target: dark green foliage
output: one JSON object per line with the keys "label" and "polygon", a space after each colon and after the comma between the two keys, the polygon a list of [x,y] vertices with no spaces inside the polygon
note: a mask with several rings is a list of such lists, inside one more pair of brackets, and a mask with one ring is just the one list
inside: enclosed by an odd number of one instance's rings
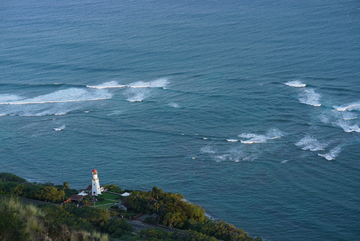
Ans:
{"label": "dark green foliage", "polygon": [[76,230],[84,230],[91,231],[96,227],[104,226],[103,225],[110,220],[110,214],[108,211],[94,208],[80,208],[74,205],[69,204],[71,205],[61,206],[45,205],[41,205],[41,208],[47,213],[46,217],[53,222],[49,222],[51,226],[55,227],[59,224],[65,224],[70,227]]}
{"label": "dark green foliage", "polygon": [[118,186],[114,184],[107,184],[102,187],[109,189],[107,190],[113,192],[117,193],[121,193],[122,191],[121,187]]}
{"label": "dark green foliage", "polygon": [[132,225],[128,223],[127,223],[125,219],[112,219],[103,224],[102,228],[101,226],[101,231],[107,233],[113,238],[120,238],[121,236],[130,234],[132,231]]}
{"label": "dark green foliage", "polygon": [[27,183],[27,181],[23,178],[17,176],[11,173],[0,173],[0,179],[1,179],[5,182],[12,182],[23,183]]}
{"label": "dark green foliage", "polygon": [[218,239],[211,237],[210,237],[204,234],[193,231],[170,232],[167,232],[161,229],[157,228],[153,229],[150,229],[142,230],[138,232],[140,237],[144,238],[146,240],[158,241],[163,240],[170,241],[174,240],[183,241],[215,241]]}
{"label": "dark green foliage", "polygon": [[6,205],[3,205],[3,201],[1,198],[0,205],[0,240],[9,241],[24,241],[28,240],[30,235],[29,234],[26,230],[26,226],[24,222],[18,216],[18,210],[17,210]]}
{"label": "dark green foliage", "polygon": [[255,239],[253,238],[248,236],[247,232],[246,234],[242,229],[237,229],[236,227],[221,220],[213,220],[208,218],[207,217],[203,223],[202,223],[192,220],[187,221],[184,226],[184,228],[205,234],[209,236],[212,236],[222,240],[229,241],[235,240],[248,241],[252,241]]}
{"label": "dark green foliage", "polygon": [[196,233],[200,233],[209,237],[215,237],[215,238],[227,241],[239,240],[244,241],[251,241],[255,240],[241,229],[238,229],[232,225],[220,220],[213,220],[205,217],[205,210],[198,206],[185,202],[181,194],[165,193],[160,189],[155,186],[151,192],[136,191],[132,192],[132,195],[128,197],[127,202],[129,204],[138,212],[142,212],[150,214],[156,212],[159,216],[161,224],[187,230],[191,230]]}
{"label": "dark green foliage", "polygon": [[[1,173],[0,175],[7,180],[0,182],[0,193],[5,194],[11,194],[27,198],[45,200],[53,202],[59,202],[69,197],[74,194],[77,194],[77,191],[74,189],[64,188],[63,184],[54,186],[53,184],[37,184],[25,182],[27,181],[10,173]],[[11,179],[13,181],[7,181]]]}
{"label": "dark green foliage", "polygon": [[150,214],[157,212],[160,218],[160,223],[161,223],[170,227],[176,227],[181,228],[184,224],[186,220],[195,220],[199,222],[203,222],[205,218],[205,210],[198,206],[188,203],[183,200],[184,198],[181,194],[165,193],[160,189],[154,187],[152,191],[147,192],[139,191],[134,191],[131,196],[128,197],[127,202],[137,212],[142,212]]}
{"label": "dark green foliage", "polygon": [[103,201],[106,199],[101,195],[99,195],[96,197],[98,201]]}

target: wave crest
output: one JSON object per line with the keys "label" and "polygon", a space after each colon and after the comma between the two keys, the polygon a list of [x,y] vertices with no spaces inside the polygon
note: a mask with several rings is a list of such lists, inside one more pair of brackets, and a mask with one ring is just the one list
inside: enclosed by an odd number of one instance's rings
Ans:
{"label": "wave crest", "polygon": [[280,131],[277,129],[271,129],[265,134],[267,135],[259,135],[251,133],[245,133],[238,135],[239,137],[249,139],[247,140],[241,140],[241,143],[247,144],[262,143],[266,142],[267,140],[281,138],[284,134]]}
{"label": "wave crest", "polygon": [[317,93],[312,89],[308,89],[306,90],[305,90],[301,93],[298,95],[303,98],[301,98],[299,99],[300,103],[301,103],[318,107],[322,105],[321,104],[319,101],[321,97],[321,95]]}
{"label": "wave crest", "polygon": [[291,87],[298,87],[296,88],[302,87],[306,87],[306,84],[305,84],[298,80],[294,80],[296,81],[290,81],[284,84]]}

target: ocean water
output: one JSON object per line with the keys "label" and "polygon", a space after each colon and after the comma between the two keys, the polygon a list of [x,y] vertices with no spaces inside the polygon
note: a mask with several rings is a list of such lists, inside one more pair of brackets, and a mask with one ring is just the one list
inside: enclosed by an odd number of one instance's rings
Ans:
{"label": "ocean water", "polygon": [[360,4],[356,0],[334,1],[230,1],[161,1],[157,0],[137,1],[66,1],[1,1],[0,8],[0,165],[2,172],[12,172],[31,181],[60,183],[67,180],[72,188],[83,188],[91,182],[91,170],[95,167],[99,173],[100,184],[115,183],[124,188],[148,190],[155,186],[167,191],[182,193],[186,199],[205,208],[209,215],[233,224],[254,236],[260,236],[267,240],[356,240],[360,233]]}

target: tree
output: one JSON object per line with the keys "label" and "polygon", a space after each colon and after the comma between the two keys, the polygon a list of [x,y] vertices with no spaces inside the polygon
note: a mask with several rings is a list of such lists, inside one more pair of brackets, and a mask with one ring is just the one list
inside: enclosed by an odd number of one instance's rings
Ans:
{"label": "tree", "polygon": [[54,202],[61,200],[62,196],[63,198],[64,192],[62,191],[58,191],[57,188],[49,186],[45,186],[35,194],[35,198],[36,197],[43,200],[48,200]]}
{"label": "tree", "polygon": [[114,184],[107,184],[102,187],[109,189],[107,190],[113,192],[117,193],[121,193],[122,191],[121,187],[118,186]]}
{"label": "tree", "polygon": [[175,226],[183,226],[184,222],[184,220],[181,216],[181,214],[180,212],[176,212],[174,213],[170,212],[166,214],[163,221],[164,224],[170,227]]}
{"label": "tree", "polygon": [[69,189],[70,187],[68,183],[69,182],[64,182],[63,185],[63,200],[65,200],[65,189]]}

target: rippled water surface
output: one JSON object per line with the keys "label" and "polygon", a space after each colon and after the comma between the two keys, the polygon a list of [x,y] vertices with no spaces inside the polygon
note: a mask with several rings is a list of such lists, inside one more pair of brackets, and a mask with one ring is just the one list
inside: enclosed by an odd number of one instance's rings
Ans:
{"label": "rippled water surface", "polygon": [[261,236],[266,240],[355,240],[360,234],[360,147],[360,6],[357,1],[230,1],[93,1],[4,1],[0,7],[0,157],[1,171],[11,172],[33,181],[59,183],[67,180],[73,188],[83,188],[89,184],[93,166],[99,171],[100,184],[115,183],[124,188],[146,190],[156,186],[166,191],[182,193],[186,199],[203,207],[215,218],[220,218],[244,230],[253,236]]}

